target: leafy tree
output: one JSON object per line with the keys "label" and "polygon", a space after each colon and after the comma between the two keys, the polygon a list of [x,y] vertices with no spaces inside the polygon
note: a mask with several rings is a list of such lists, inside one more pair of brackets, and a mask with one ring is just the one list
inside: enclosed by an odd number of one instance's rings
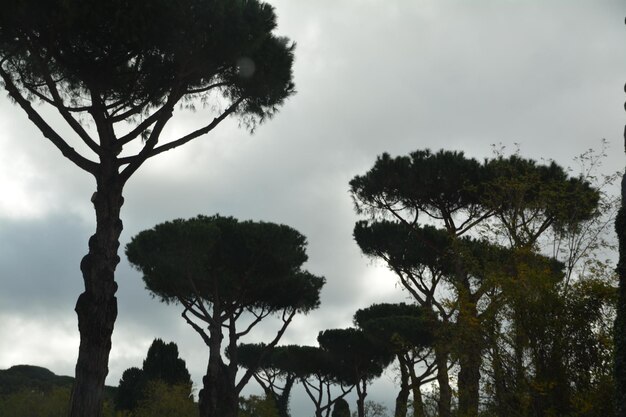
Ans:
{"label": "leafy tree", "polygon": [[290,394],[297,377],[296,373],[288,366],[288,355],[293,346],[276,346],[268,350],[265,344],[241,344],[237,346],[236,353],[239,363],[239,365],[247,369],[254,369],[254,378],[264,390],[266,397],[273,399],[279,417],[290,417],[289,406]]}
{"label": "leafy tree", "polygon": [[170,385],[174,385],[178,384],[191,386],[191,378],[185,362],[182,358],[179,357],[178,347],[175,342],[166,343],[162,340],[157,338],[153,342],[148,350],[146,358],[143,362],[143,371],[147,379],[152,380],[160,380]]}
{"label": "leafy tree", "polygon": [[351,392],[355,385],[353,381],[348,379],[348,372],[344,371],[342,361],[331,352],[320,347],[312,346],[289,345],[277,347],[272,357],[272,367],[286,375],[294,375],[302,385],[315,408],[315,417],[329,417],[334,404]]}
{"label": "leafy tree", "polygon": [[[271,116],[294,91],[292,79],[293,43],[274,34],[276,18],[272,7],[258,0],[239,1],[223,0],[186,0],[174,2],[159,0],[126,1],[66,0],[6,0],[0,20],[0,76],[9,95],[47,139],[71,162],[94,177],[97,188],[91,199],[96,213],[96,232],[89,240],[89,251],[81,263],[85,289],[76,303],[81,339],[71,411],[72,417],[100,416],[113,328],[117,313],[115,270],[120,258],[117,253],[122,225],[120,218],[124,186],[132,175],[147,159],[182,145],[209,132],[230,115],[237,115],[250,126]],[[162,134],[178,103],[193,103],[206,103],[210,109],[220,109],[211,121],[178,137],[166,137]],[[33,102],[45,103],[55,109],[79,141],[80,150],[42,117]]]}
{"label": "leafy tree", "polygon": [[148,381],[143,370],[136,367],[131,367],[124,371],[119,382],[116,398],[116,410],[134,410],[137,406],[143,394]]}
{"label": "leafy tree", "polygon": [[[26,388],[4,395],[0,395],[0,415],[10,417],[67,417],[69,409],[69,402],[71,387],[68,386],[64,387],[56,386],[44,391],[31,388]],[[103,414],[106,417],[116,417],[113,410],[108,401],[104,401]]]}
{"label": "leafy tree", "polygon": [[332,411],[331,417],[349,417],[351,416],[349,404],[348,403],[345,399],[341,398],[341,399],[337,400],[333,408],[333,413]]}
{"label": "leafy tree", "polygon": [[357,397],[357,411],[359,417],[365,417],[365,399],[367,395],[367,385],[373,379],[380,376],[384,370],[393,361],[393,354],[385,343],[380,343],[362,330],[353,328],[333,329],[320,332],[318,336],[318,342],[323,349],[331,353],[339,362],[339,368],[344,380],[349,381],[356,387]]}
{"label": "leafy tree", "polygon": [[[424,314],[424,309],[416,305],[408,305],[404,303],[397,304],[375,304],[367,308],[358,310],[354,316],[354,322],[376,340],[387,345],[387,349],[395,354],[400,371],[400,390],[396,398],[395,417],[406,417],[408,406],[409,391],[413,391],[414,417],[424,417],[423,410],[418,406],[423,403],[420,386],[433,380],[432,375],[435,363],[426,361],[430,351],[424,352],[424,348],[432,343],[432,328],[433,323],[429,323]],[[415,366],[420,363],[424,363],[423,372],[418,376],[415,370]]]}
{"label": "leafy tree", "polygon": [[272,399],[268,397],[263,398],[258,396],[250,396],[247,398],[239,398],[239,412],[238,417],[280,417]]}
{"label": "leafy tree", "polygon": [[160,339],[155,339],[148,350],[146,358],[143,362],[143,368],[141,369],[134,367],[125,370],[119,383],[116,399],[116,409],[133,411],[145,396],[148,383],[151,381],[160,381],[168,385],[188,386],[188,391],[187,396],[191,398],[191,393],[192,381],[184,360],[179,357],[178,348],[174,342],[166,343]]}
{"label": "leafy tree", "polygon": [[189,394],[189,386],[186,384],[171,385],[161,380],[156,379],[148,381],[145,387],[143,395],[136,408],[132,413],[132,417],[198,417],[198,408]]}
{"label": "leafy tree", "polygon": [[[350,184],[357,212],[369,215],[372,223],[357,224],[354,236],[364,252],[369,253],[359,235],[360,230],[399,228],[405,237],[402,242],[415,240],[411,247],[423,246],[430,255],[412,255],[427,262],[412,265],[404,258],[398,257],[400,264],[389,263],[386,250],[369,250],[370,254],[383,259],[400,277],[401,282],[420,304],[432,309],[445,324],[455,318],[453,340],[459,362],[459,412],[461,416],[476,416],[478,412],[480,369],[485,346],[482,323],[499,307],[492,296],[500,293],[497,275],[490,268],[505,265],[506,253],[486,241],[467,238],[463,235],[486,236],[491,241],[499,242],[499,236],[491,233],[490,224],[501,224],[517,247],[534,250],[537,239],[547,230],[568,227],[589,218],[598,198],[597,192],[582,178],[569,178],[563,169],[555,164],[543,165],[519,157],[501,158],[481,163],[458,152],[441,151],[434,154],[427,150],[415,152],[406,157],[391,158],[387,153],[379,157],[372,169],[364,175],[355,177]],[[435,344],[440,392],[439,415],[450,417],[451,392],[445,363],[449,361],[448,341]],[[418,222],[424,216],[442,228],[438,238],[423,240],[435,234]],[[447,284],[454,293],[454,300],[436,300],[439,283]],[[480,265],[480,259],[486,254],[490,264]],[[386,221],[385,226],[376,226]],[[503,277],[513,278],[505,273]]]}
{"label": "leafy tree", "polygon": [[[388,416],[387,412],[387,408],[382,404],[377,402],[369,400],[365,402],[364,409],[364,413],[365,417],[386,417]],[[357,417],[357,412],[355,411],[352,415],[353,417]]]}
{"label": "leafy tree", "polygon": [[[268,350],[275,346],[297,312],[306,313],[319,306],[319,293],[325,281],[301,269],[307,258],[305,251],[306,238],[288,226],[248,221],[240,222],[233,218],[216,215],[211,217],[201,216],[187,220],[180,219],[160,224],[135,236],[127,246],[126,251],[129,261],[141,271],[147,288],[162,301],[180,304],[184,307],[182,315],[209,347],[209,361],[199,396],[200,414],[204,417],[236,417],[238,395],[254,374],[254,368],[246,370],[240,380],[235,381],[239,362],[236,349],[239,339],[248,334],[255,325],[272,314],[280,317],[282,323],[275,337],[266,346]],[[245,314],[251,316],[251,322],[238,329],[238,319]],[[223,361],[222,352],[224,345],[229,350],[230,360],[228,364]]]}

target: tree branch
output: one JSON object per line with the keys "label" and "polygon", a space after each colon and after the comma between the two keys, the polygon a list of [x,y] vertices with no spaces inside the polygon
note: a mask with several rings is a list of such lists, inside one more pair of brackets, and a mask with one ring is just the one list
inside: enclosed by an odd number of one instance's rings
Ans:
{"label": "tree branch", "polygon": [[186,308],[181,315],[187,322],[189,324],[197,331],[200,335],[207,346],[210,345],[210,338],[203,329],[190,319],[186,314],[188,310]]}
{"label": "tree branch", "polygon": [[185,136],[153,149],[144,148],[139,154],[124,158],[120,158],[119,161],[120,165],[133,164],[141,164],[147,159],[180,146],[200,136],[207,134],[212,130],[222,121],[231,114],[235,112],[238,106],[244,99],[240,98],[223,112],[220,116],[214,118],[212,122],[204,127],[196,130]]}
{"label": "tree branch", "polygon": [[98,164],[86,158],[80,154],[59,136],[32,107],[31,103],[21,95],[17,87],[9,75],[4,69],[0,67],[0,75],[4,81],[6,90],[9,94],[26,113],[29,118],[47,139],[51,141],[61,152],[64,156],[80,168],[96,176],[98,168]]}

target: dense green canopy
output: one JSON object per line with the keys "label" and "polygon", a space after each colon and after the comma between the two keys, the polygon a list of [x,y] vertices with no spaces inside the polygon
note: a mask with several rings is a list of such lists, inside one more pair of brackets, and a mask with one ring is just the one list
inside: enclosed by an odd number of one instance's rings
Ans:
{"label": "dense green canopy", "polygon": [[183,93],[201,92],[213,84],[219,86],[224,96],[234,100],[244,98],[243,112],[263,116],[269,113],[295,90],[292,81],[293,43],[272,34],[276,26],[276,18],[272,6],[256,0],[183,0],[174,2],[166,0],[125,1],[69,0],[8,0],[3,5],[4,12],[0,15],[0,57],[6,59],[4,66],[25,90],[34,94],[47,94],[45,88],[51,80],[76,102],[95,93],[102,95],[105,103],[119,110],[162,103],[173,90]]}
{"label": "dense green canopy", "polygon": [[128,245],[126,251],[129,261],[141,271],[147,287],[153,294],[167,302],[177,302],[182,299],[199,297],[211,303],[219,302],[224,306],[235,305],[250,308],[261,308],[276,310],[288,307],[304,312],[317,307],[319,303],[319,292],[325,280],[301,269],[302,264],[308,259],[305,252],[306,238],[290,227],[271,223],[246,221],[240,222],[233,218],[217,216],[200,216],[187,220],[180,219],[160,224],[135,236]]}

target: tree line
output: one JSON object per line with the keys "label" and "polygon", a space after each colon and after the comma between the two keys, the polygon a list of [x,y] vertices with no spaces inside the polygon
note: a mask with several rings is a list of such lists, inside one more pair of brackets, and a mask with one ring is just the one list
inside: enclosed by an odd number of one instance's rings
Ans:
{"label": "tree line", "polygon": [[[397,374],[393,417],[584,416],[612,415],[613,395],[611,323],[617,296],[612,268],[597,258],[608,243],[601,239],[616,206],[590,176],[573,177],[555,163],[543,164],[516,155],[497,157],[480,162],[458,152],[421,150],[397,158],[383,153],[368,172],[352,178],[350,191],[357,212],[366,218],[357,222],[352,235],[364,254],[387,265],[407,294],[410,303],[378,303],[355,311],[352,328],[319,330],[317,346],[279,345],[280,339],[296,314],[305,314],[320,306],[319,294],[326,280],[301,269],[306,260],[306,238],[291,227],[264,222],[243,221],[218,215],[165,222],[135,235],[125,249],[129,261],[141,272],[147,289],[162,302],[179,304],[182,317],[206,344],[210,355],[196,405],[193,401],[191,379],[175,344],[155,339],[141,368],[127,368],[120,381],[113,409],[122,416],[169,415],[167,409],[179,415],[234,417],[262,412],[273,417],[291,417],[290,398],[294,385],[300,384],[309,398],[316,417],[339,417],[351,414],[345,396],[355,393],[354,416],[366,417],[368,388],[386,369]],[[256,325],[274,316],[275,337],[254,343],[240,342]],[[253,380],[263,389],[263,397],[241,398],[242,389]],[[583,163],[598,164],[597,156],[591,152],[583,155]]]}

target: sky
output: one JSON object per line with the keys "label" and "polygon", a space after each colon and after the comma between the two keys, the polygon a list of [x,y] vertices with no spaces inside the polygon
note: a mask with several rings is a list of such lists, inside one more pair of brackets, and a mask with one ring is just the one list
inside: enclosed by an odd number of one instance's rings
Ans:
{"label": "sky", "polygon": [[[383,151],[395,156],[423,148],[458,150],[478,159],[492,156],[493,144],[536,160],[549,159],[577,170],[573,158],[590,148],[599,149],[602,139],[608,140],[608,154],[602,170],[608,173],[624,168],[623,138],[626,71],[626,2],[614,0],[458,0],[271,0],[278,17],[278,33],[297,42],[294,75],[297,90],[276,115],[251,134],[234,119],[225,121],[208,136],[152,159],[135,174],[126,187],[121,248],[138,232],[167,220],[219,213],[243,219],[271,221],[292,226],[308,238],[308,271],[326,277],[320,309],[294,320],[280,343],[315,344],[318,331],[351,326],[353,312],[374,303],[408,300],[385,267],[363,256],[351,235],[358,217],[348,192],[350,178],[365,173]],[[73,375],[79,340],[74,304],[83,287],[79,264],[96,225],[90,198],[96,185],[87,174],[71,164],[32,126],[24,114],[2,93],[0,97],[0,370],[20,363],[43,366],[60,375]],[[163,305],[145,290],[140,274],[131,268],[123,256],[117,271],[119,311],[114,333],[107,384],[116,386],[124,369],[140,365],[154,337],[176,342],[196,384],[200,384],[209,354],[200,337],[180,318],[181,307]],[[176,135],[213,117],[201,108],[193,113],[178,112],[164,135]],[[392,407],[394,395],[392,371],[376,382],[368,397]],[[296,417],[313,414],[303,393],[297,390],[291,405]],[[271,338],[277,322],[268,322],[250,335],[250,342]],[[55,126],[62,126],[59,117],[44,107],[38,107]]]}

